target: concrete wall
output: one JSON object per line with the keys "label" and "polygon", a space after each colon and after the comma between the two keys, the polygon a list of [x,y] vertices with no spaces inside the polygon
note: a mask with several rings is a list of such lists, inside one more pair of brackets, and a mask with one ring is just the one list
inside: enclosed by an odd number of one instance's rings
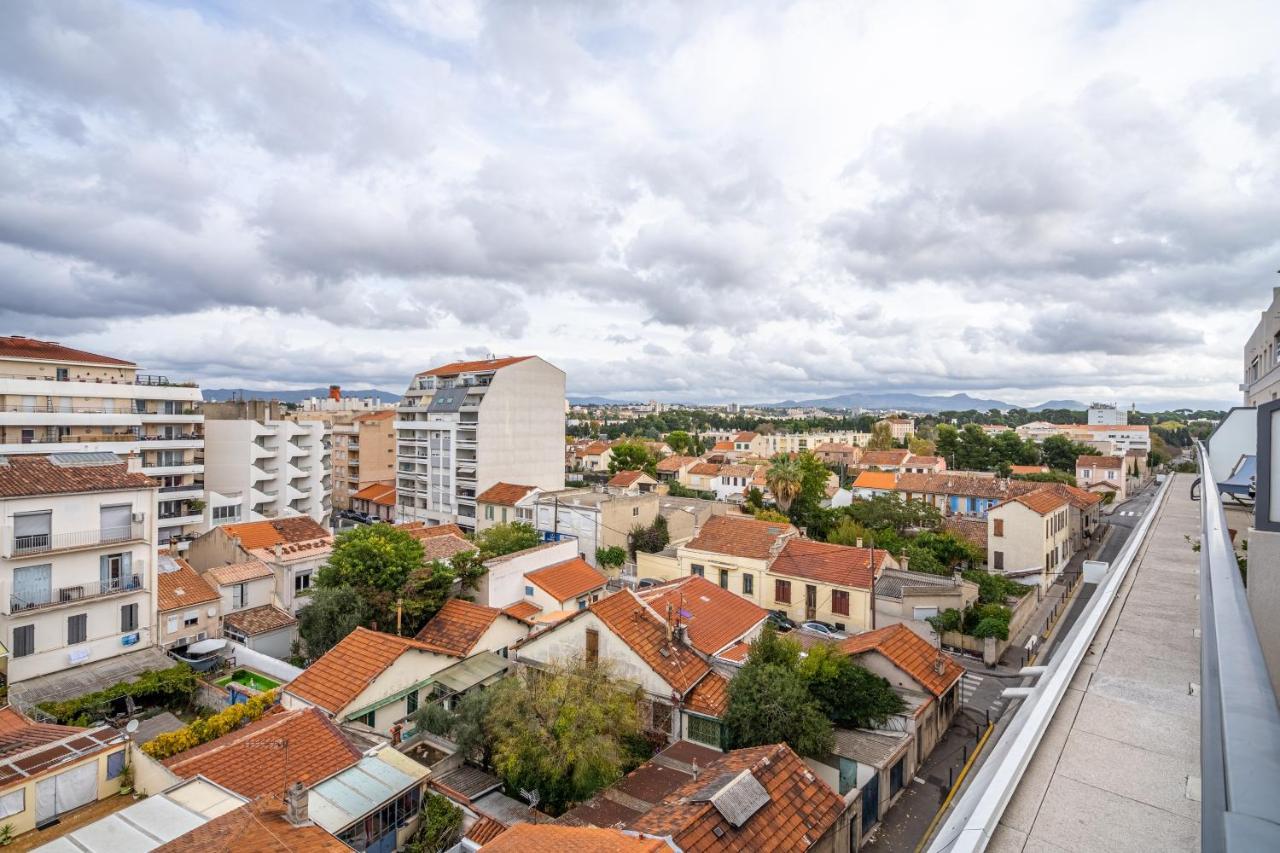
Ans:
{"label": "concrete wall", "polygon": [[493,607],[505,607],[525,599],[525,574],[534,570],[570,560],[578,556],[578,542],[568,539],[489,561],[488,570],[481,579],[475,598],[477,603]]}
{"label": "concrete wall", "polygon": [[160,793],[184,780],[170,771],[160,762],[145,754],[141,749],[141,744],[131,743],[129,749],[129,761],[134,773],[134,789],[140,793],[149,796]]}
{"label": "concrete wall", "polygon": [[480,406],[477,431],[477,494],[498,482],[534,485],[546,490],[562,489],[564,485],[565,411],[565,373],[540,358],[531,358],[496,371]]}
{"label": "concrete wall", "polygon": [[675,556],[637,552],[636,557],[636,573],[638,578],[650,578],[663,581],[676,579],[682,576],[679,561]]}
{"label": "concrete wall", "polygon": [[1248,534],[1248,574],[1247,599],[1256,631],[1270,675],[1274,692],[1280,695],[1280,617],[1280,568],[1280,533],[1249,529]]}
{"label": "concrete wall", "polygon": [[[191,638],[192,643],[200,633],[205,633],[207,638],[221,637],[221,600],[216,600],[170,611],[159,613],[156,627],[157,643],[168,649],[184,638]],[[196,617],[196,624],[191,626],[185,625],[186,617],[190,614]]]}

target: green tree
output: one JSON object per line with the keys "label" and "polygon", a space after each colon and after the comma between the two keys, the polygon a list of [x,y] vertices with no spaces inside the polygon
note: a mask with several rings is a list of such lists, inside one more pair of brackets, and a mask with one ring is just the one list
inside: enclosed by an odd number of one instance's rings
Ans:
{"label": "green tree", "polygon": [[597,548],[596,555],[597,562],[600,567],[607,569],[615,569],[619,568],[624,564],[627,554],[624,548],[617,546]]}
{"label": "green tree", "polygon": [[997,460],[993,450],[993,441],[979,425],[970,423],[965,425],[960,432],[958,445],[955,455],[955,467],[962,470],[985,471],[994,470]]}
{"label": "green tree", "polygon": [[609,472],[614,475],[620,471],[633,470],[642,470],[652,476],[656,476],[656,457],[645,444],[638,441],[625,441],[613,446],[609,466]]}
{"label": "green tree", "polygon": [[888,528],[900,533],[915,529],[932,529],[940,526],[942,518],[941,513],[935,506],[919,500],[901,500],[895,495],[878,495],[866,500],[856,501],[845,509],[845,514],[868,529],[877,530]]}
{"label": "green tree", "polygon": [[1076,458],[1082,455],[1096,455],[1097,451],[1090,446],[1074,442],[1064,435],[1054,435],[1046,438],[1041,446],[1043,462],[1056,470],[1075,472]]}
{"label": "green tree", "polygon": [[693,456],[698,454],[700,447],[696,439],[684,430],[676,430],[667,434],[665,440],[675,454]]}
{"label": "green tree", "polygon": [[935,555],[930,549],[916,544],[913,542],[909,542],[904,546],[902,556],[907,559],[909,570],[917,572],[941,575],[948,574],[948,569]]}
{"label": "green tree", "polygon": [[531,524],[524,522],[508,522],[494,525],[477,532],[472,538],[484,559],[500,556],[536,546],[542,543],[542,537]]}
{"label": "green tree", "polygon": [[951,424],[942,423],[937,426],[936,435],[936,444],[937,454],[945,457],[952,468],[958,468],[956,461],[956,455],[959,449],[959,430]]}
{"label": "green tree", "polygon": [[464,816],[462,810],[446,797],[435,793],[428,793],[421,808],[419,825],[412,838],[405,847],[406,853],[440,853],[453,847],[461,839]]}
{"label": "green tree", "polygon": [[666,518],[659,514],[648,528],[638,524],[629,531],[628,540],[629,552],[633,559],[637,551],[648,553],[658,553],[666,547],[670,540]]}
{"label": "green tree", "polygon": [[763,494],[759,488],[752,486],[747,491],[744,498],[744,502],[747,508],[753,512],[757,513],[764,509],[763,500]]}
{"label": "green tree", "polygon": [[875,728],[883,724],[889,717],[902,711],[905,705],[901,697],[895,693],[887,680],[866,670],[834,644],[820,643],[810,647],[805,657],[799,661],[798,672],[805,681],[809,691],[827,717],[836,726],[846,728]]}
{"label": "green tree", "polygon": [[369,617],[369,611],[365,601],[353,586],[344,585],[336,587],[318,587],[311,594],[308,605],[298,612],[298,632],[305,646],[307,656],[313,660],[317,659],[358,626],[364,624]]}
{"label": "green tree", "polygon": [[761,509],[754,512],[754,517],[756,520],[773,522],[781,524],[790,524],[790,518],[774,510],[768,509]]}
{"label": "green tree", "polygon": [[908,442],[908,449],[913,455],[920,456],[931,456],[936,454],[937,447],[934,441],[918,436],[910,436]]}
{"label": "green tree", "polygon": [[523,789],[538,791],[541,807],[555,815],[617,780],[634,760],[630,746],[641,734],[636,688],[614,679],[608,665],[579,661],[505,679],[490,689],[485,731],[492,742],[494,767],[512,795]]}
{"label": "green tree", "polygon": [[1074,474],[1060,470],[1051,470],[1026,474],[1017,474],[1013,475],[1012,479],[1022,480],[1035,482],[1056,483],[1061,483],[1073,486],[1078,485]]}
{"label": "green tree", "polygon": [[729,748],[739,748],[786,741],[799,755],[817,758],[828,756],[834,744],[832,725],[796,667],[799,657],[798,644],[777,638],[771,626],[767,625],[753,645],[743,668],[728,684],[728,706],[723,719]]}
{"label": "green tree", "polygon": [[371,590],[394,592],[403,588],[411,572],[423,565],[424,551],[421,543],[405,531],[386,524],[362,525],[338,534],[328,561],[317,573],[317,585],[324,587],[350,586],[360,592]]}
{"label": "green tree", "polygon": [[[403,631],[414,635],[454,594],[465,599],[478,588],[480,580],[487,571],[480,554],[476,551],[467,551],[455,555],[447,561],[436,560],[412,572],[403,589],[392,595],[377,594],[371,600],[393,614],[397,601],[402,609]],[[382,623],[388,626],[394,625],[393,615]]]}
{"label": "green tree", "polygon": [[871,429],[871,435],[866,446],[867,450],[875,451],[892,449],[894,444],[891,426],[887,423],[876,422]]}
{"label": "green tree", "polygon": [[[949,571],[963,564],[971,566],[980,565],[985,559],[985,553],[975,544],[951,531],[924,531],[913,538],[910,545],[930,552],[943,571]],[[911,568],[916,568],[913,561]]]}
{"label": "green tree", "polygon": [[804,472],[796,459],[783,454],[774,457],[766,474],[766,482],[780,510],[785,513],[789,510],[792,503],[801,492],[804,482]]}

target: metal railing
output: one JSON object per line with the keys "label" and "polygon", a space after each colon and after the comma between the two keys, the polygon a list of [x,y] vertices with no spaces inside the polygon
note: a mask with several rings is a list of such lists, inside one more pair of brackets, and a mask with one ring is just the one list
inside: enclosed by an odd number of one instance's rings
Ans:
{"label": "metal railing", "polygon": [[1203,443],[1198,443],[1201,483],[1200,615],[1201,619],[1201,850],[1208,851],[1280,850],[1280,714],[1260,646],[1227,525],[1226,516]]}
{"label": "metal railing", "polygon": [[125,526],[55,534],[45,533],[12,536],[9,556],[16,557],[63,550],[108,545],[144,539],[146,530],[142,523],[132,523]]}
{"label": "metal railing", "polygon": [[143,577],[139,574],[132,574],[102,581],[54,589],[37,596],[32,600],[27,600],[15,595],[10,595],[10,613],[39,609],[124,593],[144,590]]}

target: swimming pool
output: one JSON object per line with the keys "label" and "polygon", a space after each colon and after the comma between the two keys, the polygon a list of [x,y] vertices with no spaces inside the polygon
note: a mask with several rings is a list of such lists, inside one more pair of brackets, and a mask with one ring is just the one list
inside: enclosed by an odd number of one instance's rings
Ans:
{"label": "swimming pool", "polygon": [[225,687],[232,683],[265,692],[279,687],[281,683],[253,671],[242,669],[237,669],[231,674],[214,682],[219,686]]}

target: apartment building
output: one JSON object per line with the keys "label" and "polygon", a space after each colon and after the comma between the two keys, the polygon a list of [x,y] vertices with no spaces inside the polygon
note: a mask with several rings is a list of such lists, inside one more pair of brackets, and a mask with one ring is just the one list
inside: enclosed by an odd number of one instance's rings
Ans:
{"label": "apartment building", "polygon": [[213,518],[213,524],[305,515],[322,524],[328,524],[331,509],[330,496],[329,426],[321,420],[292,420],[283,418],[278,401],[239,400],[205,404],[205,469],[208,486],[221,494],[238,498],[238,514],[230,512]]}
{"label": "apartment building", "polygon": [[66,452],[111,452],[120,455],[139,454],[143,472],[159,481],[158,541],[180,550],[187,539],[208,528],[215,514],[227,512],[237,501],[207,489],[204,476],[204,441],[201,390],[192,383],[171,382],[167,377],[140,373],[136,363],[21,336],[0,337],[0,454],[42,454]]}
{"label": "apartment building", "polygon": [[865,447],[871,437],[869,433],[850,431],[769,434],[743,433],[739,431],[710,431],[702,434],[704,441],[737,443],[738,436],[752,436],[746,445],[753,454],[769,458],[778,453],[795,453],[807,451],[814,451],[823,444],[843,444]]}
{"label": "apartment building", "polygon": [[1247,407],[1254,407],[1276,399],[1280,393],[1280,286],[1273,289],[1273,301],[1262,313],[1258,324],[1244,346],[1243,359],[1244,374],[1239,389],[1243,394],[1243,404]]}
{"label": "apartment building", "polygon": [[1098,403],[1092,403],[1087,410],[1087,424],[1091,426],[1119,426],[1128,424],[1128,412],[1112,404]]}
{"label": "apartment building", "polygon": [[1019,437],[1041,443],[1050,436],[1063,435],[1075,442],[1091,445],[1108,455],[1125,456],[1131,449],[1149,453],[1152,447],[1149,427],[1145,425],[1111,424],[1056,424],[1040,421],[1019,426],[1015,431]]}
{"label": "apartment building", "polygon": [[596,551],[601,548],[618,547],[626,548],[630,531],[636,526],[647,527],[653,524],[659,512],[659,496],[654,492],[632,495],[584,489],[538,493],[534,501],[535,516],[533,523],[544,539],[551,540],[572,536],[577,539],[579,551],[592,566],[597,566]]}
{"label": "apartment building", "polygon": [[396,413],[397,457],[396,484],[399,516],[406,521],[419,520],[431,524],[455,523],[470,533],[477,525],[476,496],[498,482],[526,484],[547,490],[564,489],[565,419],[565,372],[534,355],[447,364],[415,375]]}
{"label": "apartment building", "polygon": [[915,423],[914,419],[906,418],[886,418],[877,422],[877,425],[886,425],[889,427],[891,436],[895,441],[904,442],[915,434]]}
{"label": "apartment building", "polygon": [[6,674],[10,683],[135,651],[151,646],[157,552],[156,532],[157,482],[138,471],[136,456],[125,462],[111,452],[94,452],[0,457],[0,624],[9,655]]}
{"label": "apartment building", "polygon": [[[351,496],[370,485],[393,482],[395,478],[396,456],[395,411],[389,409],[373,412],[335,415],[331,424],[332,507],[337,510],[352,509]],[[298,418],[306,419],[305,413]]]}

